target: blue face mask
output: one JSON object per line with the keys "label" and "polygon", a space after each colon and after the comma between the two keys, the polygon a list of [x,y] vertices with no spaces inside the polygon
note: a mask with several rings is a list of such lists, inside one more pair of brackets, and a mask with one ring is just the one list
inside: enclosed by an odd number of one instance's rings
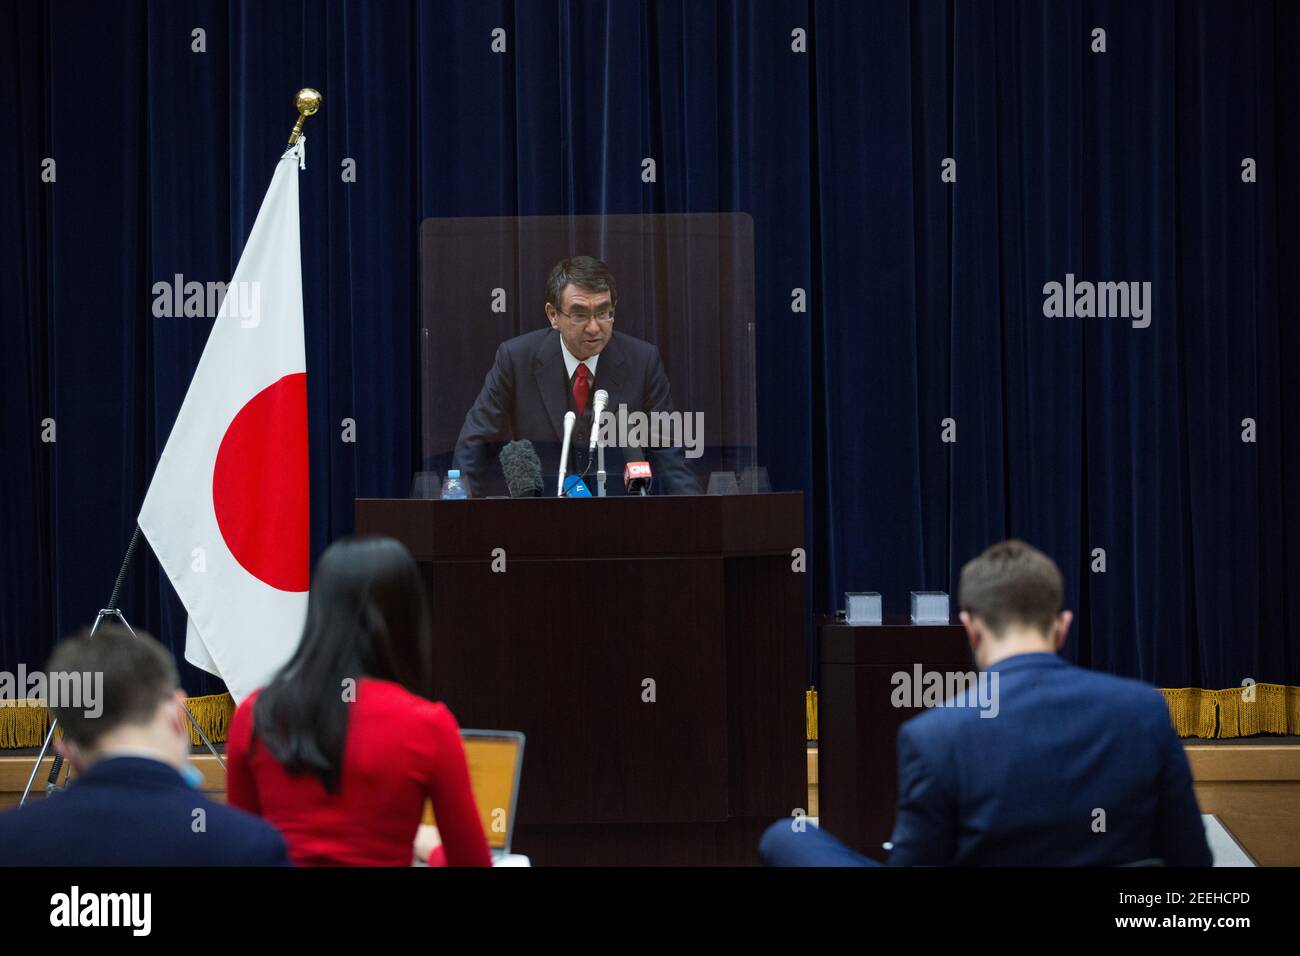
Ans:
{"label": "blue face mask", "polygon": [[204,779],[203,773],[189,761],[185,761],[182,767],[181,772],[183,778],[188,785],[197,790],[200,789]]}

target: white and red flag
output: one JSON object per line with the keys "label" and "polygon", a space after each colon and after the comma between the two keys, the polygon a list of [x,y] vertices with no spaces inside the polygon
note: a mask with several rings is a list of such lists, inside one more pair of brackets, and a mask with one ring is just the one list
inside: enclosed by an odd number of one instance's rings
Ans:
{"label": "white and red flag", "polygon": [[144,501],[137,521],[189,614],[185,659],[223,679],[236,703],[266,683],[297,647],[305,617],[310,566],[310,526],[307,403],[299,221],[298,173],[305,154],[302,140],[281,156]]}

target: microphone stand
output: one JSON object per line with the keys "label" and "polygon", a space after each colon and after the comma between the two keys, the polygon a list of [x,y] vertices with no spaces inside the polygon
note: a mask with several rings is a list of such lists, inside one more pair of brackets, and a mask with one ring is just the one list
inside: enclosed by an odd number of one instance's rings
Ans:
{"label": "microphone stand", "polygon": [[599,430],[597,436],[597,471],[598,497],[606,497],[606,481],[607,475],[605,467],[605,446],[599,435]]}

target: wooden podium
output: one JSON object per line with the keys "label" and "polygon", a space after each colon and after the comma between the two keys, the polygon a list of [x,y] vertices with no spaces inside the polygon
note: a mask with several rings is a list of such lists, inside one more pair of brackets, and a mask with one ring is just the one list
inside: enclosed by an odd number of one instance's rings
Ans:
{"label": "wooden podium", "polygon": [[888,854],[881,848],[893,831],[898,784],[896,746],[898,728],[924,708],[894,706],[891,699],[895,689],[893,674],[920,666],[923,671],[969,671],[974,669],[964,629],[961,625],[913,625],[897,618],[878,626],[854,626],[829,617],[819,622],[818,765],[820,824],[850,847],[884,863]]}
{"label": "wooden podium", "polygon": [[807,806],[804,694],[804,576],[793,569],[792,550],[804,546],[802,494],[442,501],[357,499],[356,533],[392,535],[411,549],[426,580],[433,613],[436,692],[465,728],[517,730],[528,735],[513,847],[540,865],[735,864],[757,862],[757,840],[765,824]]}

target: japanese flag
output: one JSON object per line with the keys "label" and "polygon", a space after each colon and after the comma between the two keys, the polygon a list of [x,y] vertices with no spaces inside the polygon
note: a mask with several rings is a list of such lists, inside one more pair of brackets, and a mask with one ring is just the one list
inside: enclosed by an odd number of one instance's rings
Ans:
{"label": "japanese flag", "polygon": [[310,560],[308,436],[303,304],[300,253],[298,173],[304,157],[302,140],[281,156],[144,501],[138,523],[189,614],[185,659],[222,678],[237,703],[265,683],[297,646],[305,619]]}

